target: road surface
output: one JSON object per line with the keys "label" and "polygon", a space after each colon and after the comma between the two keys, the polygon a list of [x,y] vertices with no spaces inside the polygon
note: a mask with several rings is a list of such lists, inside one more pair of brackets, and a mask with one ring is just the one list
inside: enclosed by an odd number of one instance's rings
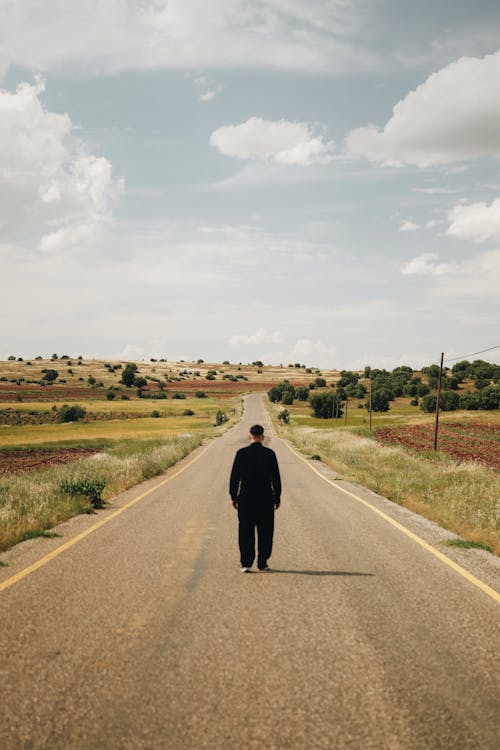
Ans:
{"label": "road surface", "polygon": [[494,600],[371,510],[324,481],[274,436],[266,442],[278,453],[284,487],[282,507],[278,510],[271,573],[240,574],[236,538],[236,517],[226,489],[234,452],[246,443],[248,427],[255,421],[268,422],[258,395],[247,397],[245,417],[239,426],[194,454],[165,476],[146,485],[149,493],[86,537],[81,532],[145,492],[144,486],[125,493],[113,506],[93,517],[80,517],[63,526],[64,539],[37,540],[17,547],[11,567],[0,569],[4,582],[73,537],[80,540],[0,592],[0,750],[158,750],[210,750],[421,749],[492,750],[498,748],[498,606]]}

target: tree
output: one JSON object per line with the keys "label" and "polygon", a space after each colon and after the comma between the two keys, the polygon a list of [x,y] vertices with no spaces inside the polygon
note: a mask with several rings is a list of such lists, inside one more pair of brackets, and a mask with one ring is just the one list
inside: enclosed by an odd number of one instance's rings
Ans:
{"label": "tree", "polygon": [[86,414],[85,408],[80,406],[76,404],[70,406],[65,404],[58,410],[57,417],[59,422],[64,423],[70,422],[81,421],[85,418]]}
{"label": "tree", "polygon": [[134,383],[136,375],[138,369],[136,363],[128,363],[123,370],[121,374],[121,382],[128,387],[131,387]]}
{"label": "tree", "polygon": [[134,378],[133,385],[137,387],[138,388],[142,388],[146,386],[147,386],[147,379],[141,376],[139,377]]}
{"label": "tree", "polygon": [[309,397],[309,402],[312,409],[314,417],[325,419],[336,417],[341,417],[343,414],[342,403],[340,398],[337,394],[330,391],[321,393],[313,394]]}
{"label": "tree", "polygon": [[305,386],[300,386],[295,389],[295,393],[296,397],[299,401],[307,401],[307,400],[309,396],[309,389]]}
{"label": "tree", "polygon": [[59,375],[58,371],[53,369],[46,369],[42,372],[44,372],[44,376],[43,378],[47,383],[51,383],[57,379]]}
{"label": "tree", "polygon": [[[389,410],[390,394],[386,389],[380,389],[373,392],[371,401],[372,405],[372,412],[385,412]],[[369,404],[366,405],[369,407]]]}
{"label": "tree", "polygon": [[278,420],[284,423],[285,424],[289,424],[290,418],[290,414],[288,410],[284,409],[278,415]]}

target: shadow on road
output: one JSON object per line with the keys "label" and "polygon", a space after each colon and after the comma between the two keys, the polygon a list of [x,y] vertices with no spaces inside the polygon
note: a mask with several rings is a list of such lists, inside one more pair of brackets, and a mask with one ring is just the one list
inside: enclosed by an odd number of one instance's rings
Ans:
{"label": "shadow on road", "polygon": [[371,573],[339,571],[327,571],[305,570],[288,570],[272,568],[269,572],[275,574],[293,574],[298,575],[321,576],[361,576],[372,577],[375,575]]}

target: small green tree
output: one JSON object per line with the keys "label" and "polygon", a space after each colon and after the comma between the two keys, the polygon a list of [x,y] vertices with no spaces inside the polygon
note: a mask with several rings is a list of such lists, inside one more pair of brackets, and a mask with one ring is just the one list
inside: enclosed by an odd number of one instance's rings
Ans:
{"label": "small green tree", "polygon": [[138,369],[136,363],[128,363],[122,371],[120,380],[125,386],[129,387],[133,386],[136,378],[136,374]]}
{"label": "small green tree", "polygon": [[75,404],[70,406],[70,405],[65,404],[57,411],[57,417],[58,421],[62,423],[71,422],[82,421],[86,416],[86,409],[79,405]]}

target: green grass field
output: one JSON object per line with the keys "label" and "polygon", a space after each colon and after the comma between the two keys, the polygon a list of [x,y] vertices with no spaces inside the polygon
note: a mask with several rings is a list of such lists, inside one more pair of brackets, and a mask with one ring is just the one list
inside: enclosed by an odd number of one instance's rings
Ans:
{"label": "green grass field", "polygon": [[[229,417],[234,417],[239,406],[239,396],[225,399],[171,399],[163,401],[141,399],[137,400],[115,402],[103,401],[77,401],[90,412],[109,413],[109,420],[27,425],[0,425],[0,448],[7,448],[69,446],[87,446],[98,442],[101,446],[103,441],[120,441],[126,439],[146,439],[166,437],[181,433],[207,431],[213,427],[216,412],[220,409],[226,412]],[[43,411],[50,411],[53,405],[49,403],[36,403],[15,404],[14,408],[28,412],[32,410]],[[150,415],[153,410],[159,411],[160,417],[137,417],[138,413]],[[182,411],[190,409],[196,413],[192,416],[183,416]],[[124,413],[136,417],[132,419],[123,418]],[[12,404],[3,404],[1,408],[13,408]]]}

